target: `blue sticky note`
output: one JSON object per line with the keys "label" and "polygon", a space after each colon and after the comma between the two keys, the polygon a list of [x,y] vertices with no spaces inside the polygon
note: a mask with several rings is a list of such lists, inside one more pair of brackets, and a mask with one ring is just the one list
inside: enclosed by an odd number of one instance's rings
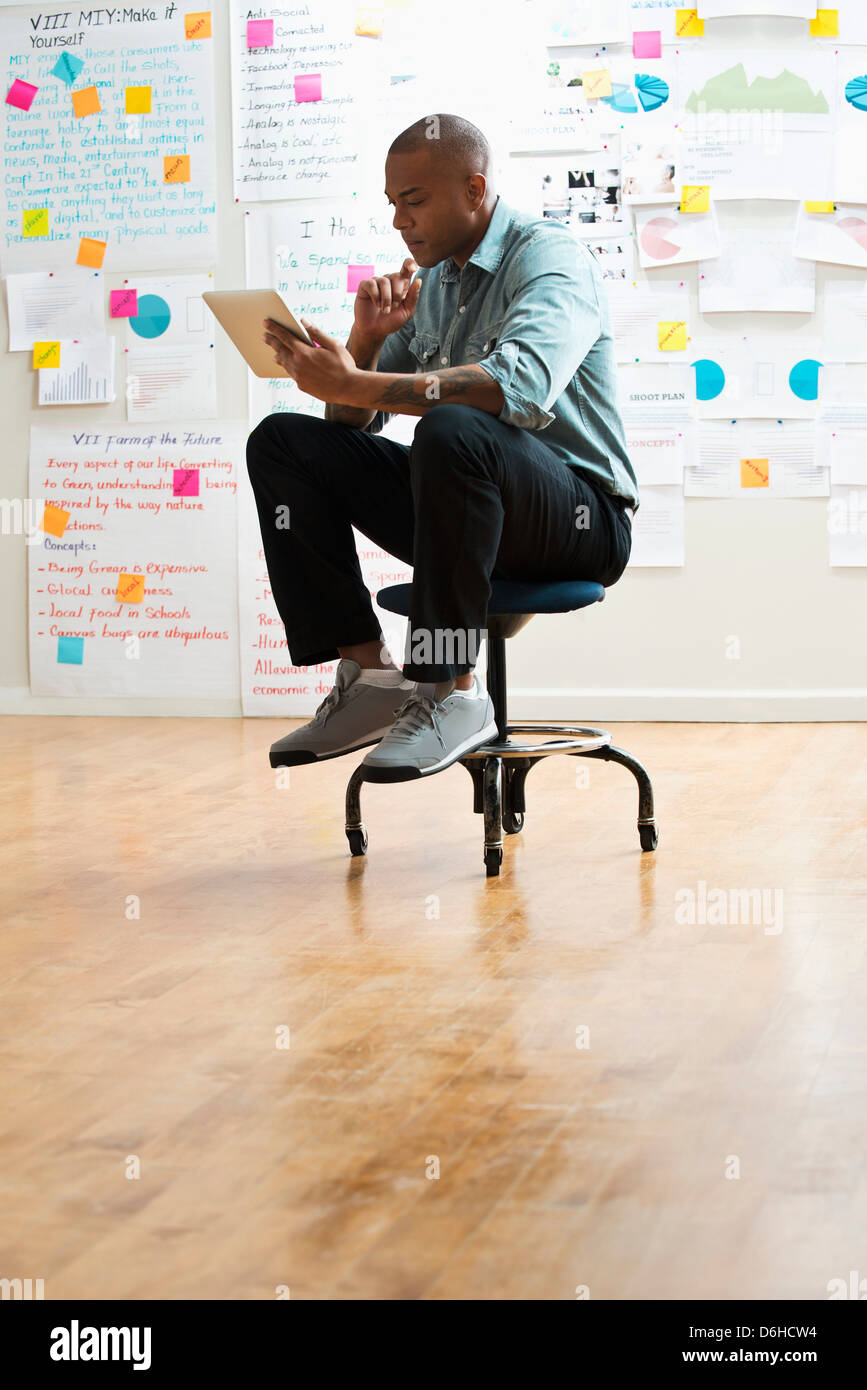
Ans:
{"label": "blue sticky note", "polygon": [[84,638],[79,636],[58,636],[58,642],[57,659],[58,663],[71,664],[83,664],[83,656]]}
{"label": "blue sticky note", "polygon": [[83,61],[71,54],[64,52],[58,59],[51,71],[52,75],[56,76],[71,86],[84,66]]}

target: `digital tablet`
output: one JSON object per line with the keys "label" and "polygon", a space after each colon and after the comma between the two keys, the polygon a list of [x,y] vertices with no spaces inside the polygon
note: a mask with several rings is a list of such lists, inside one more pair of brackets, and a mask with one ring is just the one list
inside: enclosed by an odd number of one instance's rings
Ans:
{"label": "digital tablet", "polygon": [[256,290],[210,291],[202,293],[202,297],[254,373],[261,378],[286,378],[290,375],[274,358],[274,347],[263,341],[264,328],[263,320],[269,317],[306,343],[312,345],[310,337],[285,304],[277,291],[272,289]]}

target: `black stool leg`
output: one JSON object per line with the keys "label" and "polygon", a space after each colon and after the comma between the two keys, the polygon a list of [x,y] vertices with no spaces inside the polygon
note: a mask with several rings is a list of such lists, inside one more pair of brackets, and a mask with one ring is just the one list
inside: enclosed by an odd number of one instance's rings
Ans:
{"label": "black stool leg", "polygon": [[654,816],[654,802],[652,786],[648,773],[641,763],[630,754],[612,745],[608,745],[602,748],[569,754],[573,756],[592,757],[618,762],[632,772],[638,784],[639,806],[637,823],[642,850],[654,850],[658,843],[658,829]]}
{"label": "black stool leg", "polygon": [[468,759],[462,758],[458,760],[468,771],[473,781],[474,799],[473,810],[475,814],[482,814],[484,810],[484,762],[482,758]]}
{"label": "black stool leg", "polygon": [[498,876],[503,856],[503,841],[501,785],[502,758],[492,755],[485,758],[484,775],[484,826],[485,830],[484,857],[487,877]]}
{"label": "black stool leg", "polygon": [[367,831],[361,818],[360,797],[361,786],[364,780],[363,768],[361,764],[353,772],[347,787],[345,802],[345,830],[352,857],[366,854],[368,842]]}

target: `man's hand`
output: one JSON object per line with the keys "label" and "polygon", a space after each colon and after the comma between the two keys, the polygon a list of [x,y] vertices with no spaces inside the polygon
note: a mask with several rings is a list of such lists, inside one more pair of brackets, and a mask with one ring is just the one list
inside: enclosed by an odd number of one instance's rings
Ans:
{"label": "man's hand", "polygon": [[315,327],[309,320],[301,319],[301,323],[316,346],[310,346],[271,319],[265,319],[263,338],[274,350],[276,360],[296,382],[300,390],[323,401],[352,404],[352,389],[361,375],[354,359],[347,349],[322,330]]}
{"label": "man's hand", "polygon": [[358,285],[354,307],[355,336],[366,343],[382,343],[388,335],[400,329],[415,314],[421,287],[421,280],[411,280],[419,265],[409,256],[398,271],[385,276],[363,280]]}

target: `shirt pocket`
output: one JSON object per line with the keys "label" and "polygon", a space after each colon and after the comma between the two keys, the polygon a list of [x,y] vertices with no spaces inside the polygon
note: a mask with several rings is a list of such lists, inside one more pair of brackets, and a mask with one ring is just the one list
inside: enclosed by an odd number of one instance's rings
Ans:
{"label": "shirt pocket", "polygon": [[465,355],[467,362],[474,362],[485,357],[496,348],[502,328],[502,321],[497,321],[483,329],[479,329],[468,335]]}
{"label": "shirt pocket", "polygon": [[416,363],[416,372],[425,371],[431,366],[439,351],[439,336],[423,333],[417,333],[410,339],[409,350]]}

